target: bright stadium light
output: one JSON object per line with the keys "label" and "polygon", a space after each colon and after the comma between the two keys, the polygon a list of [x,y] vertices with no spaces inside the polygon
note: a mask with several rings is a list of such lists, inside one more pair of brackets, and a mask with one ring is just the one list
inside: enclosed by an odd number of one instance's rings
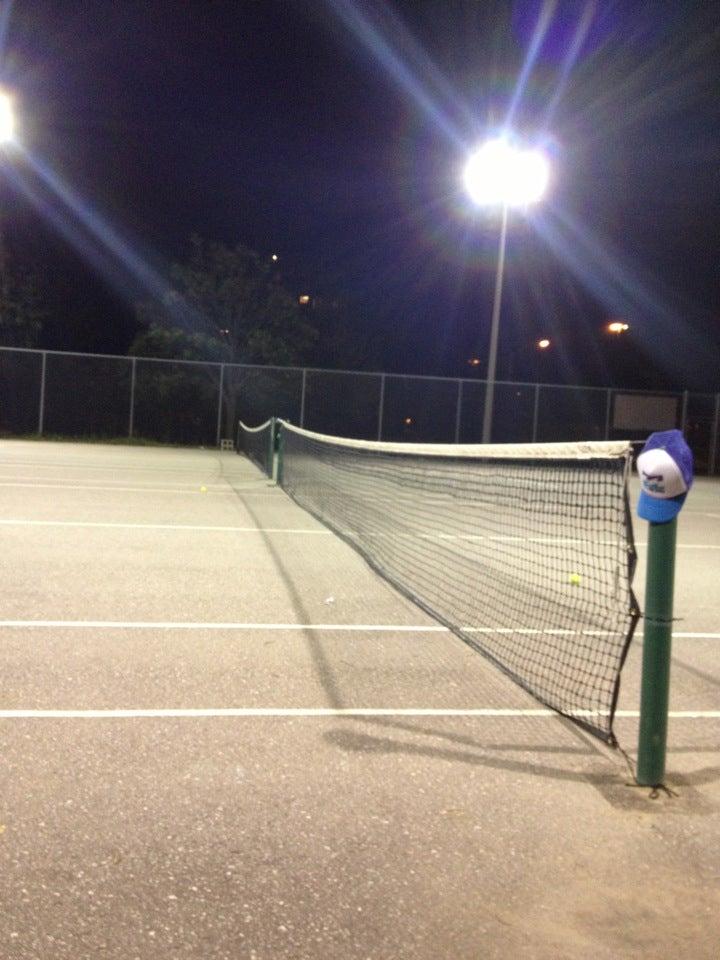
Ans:
{"label": "bright stadium light", "polygon": [[468,159],[464,174],[465,185],[468,193],[475,203],[482,206],[496,205],[514,207],[528,206],[540,200],[545,193],[549,180],[549,164],[543,153],[535,149],[522,149],[514,147],[504,139],[495,139],[486,142]]}
{"label": "bright stadium light", "polygon": [[15,137],[15,120],[12,97],[4,91],[0,91],[0,144],[6,144],[14,141]]}
{"label": "bright stadium light", "polygon": [[514,145],[504,138],[496,138],[486,142],[468,158],[464,172],[464,182],[467,192],[474,203],[482,207],[500,207],[502,212],[488,360],[482,435],[482,443],[489,443],[491,439],[498,339],[508,217],[509,208],[527,207],[541,199],[547,188],[550,177],[549,163],[544,154],[536,149],[524,149]]}

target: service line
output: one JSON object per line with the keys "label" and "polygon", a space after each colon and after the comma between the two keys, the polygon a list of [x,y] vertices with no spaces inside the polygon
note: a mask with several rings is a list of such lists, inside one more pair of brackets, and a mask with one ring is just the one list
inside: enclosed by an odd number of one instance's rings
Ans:
{"label": "service line", "polygon": [[[506,709],[480,708],[476,709],[410,708],[271,708],[212,708],[116,709],[56,710],[28,709],[0,710],[0,719],[94,719],[211,718],[281,718],[394,717],[526,718],[552,718],[560,716],[550,709]],[[720,711],[671,711],[668,716],[673,719],[720,719]],[[614,716],[626,718],[639,718],[639,711],[618,710]],[[578,711],[578,715],[585,715],[587,711]]]}
{"label": "service line", "polygon": [[[6,619],[0,621],[0,628],[17,629],[44,629],[48,628],[67,629],[150,630],[188,630],[263,631],[316,631],[372,633],[451,633],[450,628],[439,624],[410,625],[406,624],[379,624],[317,623],[313,624],[291,623],[165,621],[72,620],[32,620]],[[606,631],[577,631],[549,628],[517,628],[461,627],[462,632],[475,634],[562,635],[604,635]],[[720,640],[720,633],[690,632],[675,632],[672,636],[676,639],[699,639]]]}

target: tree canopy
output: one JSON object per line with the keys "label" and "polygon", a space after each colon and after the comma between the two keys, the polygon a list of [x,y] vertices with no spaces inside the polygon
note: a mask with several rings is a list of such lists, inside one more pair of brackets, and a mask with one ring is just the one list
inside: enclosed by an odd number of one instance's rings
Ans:
{"label": "tree canopy", "polygon": [[190,256],[186,262],[174,264],[171,270],[172,287],[162,300],[145,301],[137,306],[138,319],[145,329],[133,342],[130,352],[139,355],[171,356],[187,359],[225,360],[229,362],[285,365],[302,362],[317,341],[317,330],[295,297],[284,288],[271,260],[266,261],[253,251],[239,244],[233,247],[195,237],[191,241]]}
{"label": "tree canopy", "polygon": [[33,348],[37,346],[45,323],[49,315],[45,304],[39,271],[32,265],[22,268],[18,265],[17,259],[9,249],[2,234],[2,225],[0,222],[0,346]]}

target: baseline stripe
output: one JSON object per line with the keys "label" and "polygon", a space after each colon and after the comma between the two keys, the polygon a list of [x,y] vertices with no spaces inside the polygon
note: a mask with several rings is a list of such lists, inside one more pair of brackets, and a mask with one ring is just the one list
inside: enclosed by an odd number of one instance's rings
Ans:
{"label": "baseline stripe", "polygon": [[[144,718],[271,718],[395,717],[534,718],[550,718],[559,716],[556,712],[548,709],[508,709],[378,708],[203,708],[197,709],[163,708],[157,709],[122,709],[52,710],[32,709],[0,710],[0,719],[121,719]],[[673,719],[720,719],[720,711],[671,711],[668,715]],[[639,718],[639,711],[616,711],[616,717]],[[597,716],[587,711],[578,711],[576,716]]]}

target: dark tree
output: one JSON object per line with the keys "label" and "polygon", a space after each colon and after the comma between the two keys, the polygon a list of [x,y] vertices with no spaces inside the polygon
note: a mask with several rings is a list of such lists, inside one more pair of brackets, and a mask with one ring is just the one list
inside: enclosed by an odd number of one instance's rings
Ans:
{"label": "dark tree", "polygon": [[21,263],[9,248],[5,241],[2,225],[0,223],[0,345],[5,346],[32,348],[38,345],[43,328],[49,317],[39,270],[32,264]]}
{"label": "dark tree", "polygon": [[172,288],[162,301],[145,302],[138,306],[138,318],[147,331],[134,341],[131,352],[135,352],[150,340],[158,340],[157,329],[175,330],[174,344],[184,353],[197,351],[204,343],[207,353],[194,359],[222,359],[230,362],[289,365],[302,362],[310,353],[317,338],[317,331],[294,297],[282,285],[269,263],[241,244],[233,247],[192,237],[190,256],[186,263],[173,265],[171,272]]}

